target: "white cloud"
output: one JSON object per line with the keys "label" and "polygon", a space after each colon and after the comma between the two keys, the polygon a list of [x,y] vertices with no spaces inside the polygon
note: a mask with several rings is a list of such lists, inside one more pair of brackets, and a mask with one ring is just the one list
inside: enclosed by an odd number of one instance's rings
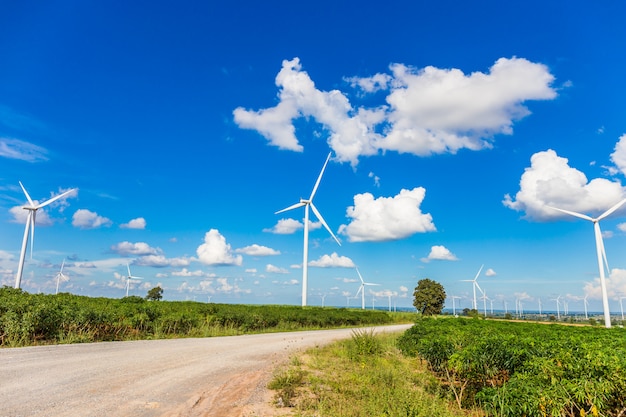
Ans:
{"label": "white cloud", "polygon": [[237,108],[233,113],[235,122],[242,128],[256,130],[275,147],[301,152],[303,148],[296,136],[293,121],[301,117],[314,119],[328,131],[328,142],[340,162],[349,162],[356,167],[360,156],[373,155],[386,150],[423,155],[438,153],[454,153],[463,148],[477,150],[491,147],[492,137],[497,134],[511,134],[513,123],[531,113],[522,103],[529,100],[546,100],[556,98],[556,91],[550,86],[554,79],[546,66],[520,58],[501,58],[485,73],[477,72],[467,75],[457,69],[440,69],[433,67],[417,69],[401,64],[390,65],[391,74],[376,74],[370,77],[346,77],[351,85],[367,93],[389,89],[385,104],[370,108],[355,108],[341,90],[322,91],[317,88],[307,72],[303,71],[299,59],[295,58],[290,61],[284,60],[275,81],[280,93],[277,106],[256,111]]}
{"label": "white cloud", "polygon": [[17,139],[4,137],[0,137],[0,157],[3,157],[11,159],[16,159],[32,163],[44,161],[48,160],[47,151],[45,148]]}
{"label": "white cloud", "polygon": [[380,178],[377,176],[372,172],[371,171],[368,175],[369,178],[373,178],[374,182],[374,184],[376,187],[380,187]]}
{"label": "white cloud", "polygon": [[513,199],[508,193],[504,199],[503,204],[507,207],[517,211],[525,212],[524,218],[541,221],[559,218],[565,218],[570,216],[545,206],[556,207],[581,213],[602,212],[608,209],[621,200],[626,197],[626,191],[619,182],[598,178],[588,181],[584,173],[568,165],[568,159],[558,156],[553,149],[536,153],[531,158],[531,166],[525,169],[520,181],[520,189]]}
{"label": "white cloud", "polygon": [[431,246],[431,250],[429,254],[426,258],[421,258],[422,262],[428,262],[432,260],[441,260],[456,261],[459,259],[444,246],[439,245]]}
{"label": "white cloud", "polygon": [[266,256],[279,255],[281,252],[268,247],[256,244],[252,244],[254,245],[247,246],[243,248],[237,249],[236,248],[235,252],[244,254],[252,256]]}
{"label": "white cloud", "polygon": [[160,268],[165,267],[179,267],[188,266],[192,259],[179,257],[175,258],[167,258],[163,255],[159,254],[154,254],[152,255],[145,255],[138,258],[134,263],[134,264],[142,266],[147,266]]}
{"label": "white cloud", "polygon": [[495,271],[491,268],[488,268],[485,272],[485,276],[488,277],[492,277],[497,275]]}
{"label": "white cloud", "polygon": [[354,262],[349,258],[345,256],[339,256],[335,251],[330,255],[325,254],[318,259],[319,260],[310,261],[308,265],[315,267],[322,267],[324,268],[331,267],[354,268],[355,266]]}
{"label": "white cloud", "polygon": [[501,58],[485,73],[477,72],[467,75],[457,69],[440,69],[430,66],[423,69],[417,69],[394,63],[391,67],[394,78],[394,86],[386,101],[391,105],[389,119],[393,126],[379,146],[383,149],[418,155],[427,155],[441,153],[455,153],[461,149],[478,150],[491,147],[490,138],[496,134],[511,134],[513,122],[530,114],[529,110],[521,104],[525,101],[553,99],[557,94],[550,85],[554,79],[545,66],[519,58]]}
{"label": "white cloud", "polygon": [[112,246],[111,247],[111,251],[120,255],[125,256],[134,256],[155,255],[160,253],[162,251],[158,248],[154,248],[144,242],[139,242],[133,243],[125,241]]}
{"label": "white cloud", "polygon": [[614,151],[610,156],[611,160],[616,166],[623,175],[626,175],[626,133],[619,138],[619,140],[615,146]]}
{"label": "white cloud", "polygon": [[289,273],[289,271],[283,268],[281,268],[271,264],[267,264],[265,270],[265,271],[270,273],[287,274]]}
{"label": "white cloud", "polygon": [[199,261],[207,265],[242,265],[242,255],[234,255],[230,245],[226,243],[226,239],[221,235],[217,229],[212,229],[205,234],[204,241],[197,249],[197,253]]}
{"label": "white cloud", "polygon": [[123,224],[120,225],[120,228],[125,229],[141,229],[141,230],[145,229],[146,225],[146,221],[143,217],[139,217],[131,220],[127,223]]}
{"label": "white cloud", "polygon": [[174,271],[170,274],[173,276],[184,277],[215,277],[215,274],[209,273],[203,272],[205,271],[199,270],[191,271],[186,268],[183,268],[179,271]]}
{"label": "white cloud", "polygon": [[376,199],[369,193],[358,194],[354,196],[354,205],[347,208],[347,216],[353,220],[349,224],[340,226],[339,233],[348,236],[350,242],[377,241],[386,241],[406,238],[416,233],[424,233],[436,230],[431,215],[422,213],[420,206],[424,199],[426,190],[422,187],[418,187],[411,190],[402,189],[399,194],[393,197],[380,197]]}
{"label": "white cloud", "polygon": [[278,234],[292,234],[299,230],[303,229],[303,223],[291,218],[285,219],[280,219],[275,226],[270,229],[265,229],[262,231]]}
{"label": "white cloud", "polygon": [[101,227],[108,227],[112,224],[111,220],[105,217],[100,216],[96,213],[90,211],[86,209],[78,209],[74,214],[72,220],[72,225],[79,228],[84,229],[93,229]]}
{"label": "white cloud", "polygon": [[[608,277],[605,277],[605,281],[607,289],[607,295],[609,299],[614,299],[618,300],[626,294],[626,269],[613,268]],[[584,293],[591,299],[596,299],[601,300],[602,296],[601,285],[599,277],[590,282],[587,282],[584,286]]]}

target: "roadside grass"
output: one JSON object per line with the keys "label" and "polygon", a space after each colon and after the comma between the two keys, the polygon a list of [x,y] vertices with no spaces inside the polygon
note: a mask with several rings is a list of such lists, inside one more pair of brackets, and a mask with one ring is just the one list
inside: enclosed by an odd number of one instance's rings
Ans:
{"label": "roadside grass", "polygon": [[482,415],[480,411],[460,410],[453,400],[419,359],[406,357],[396,348],[396,341],[400,334],[390,333],[374,334],[373,330],[362,329],[353,332],[351,339],[343,340],[327,346],[310,349],[293,357],[289,364],[277,370],[267,387],[275,391],[275,406],[280,407],[291,407],[293,417],[371,417],[375,416],[404,417],[476,417]]}

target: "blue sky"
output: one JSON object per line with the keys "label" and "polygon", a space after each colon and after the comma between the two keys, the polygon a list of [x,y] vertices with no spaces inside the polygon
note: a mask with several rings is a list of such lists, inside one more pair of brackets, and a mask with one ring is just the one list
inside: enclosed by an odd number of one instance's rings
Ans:
{"label": "blue sky", "polygon": [[[311,4],[288,2],[89,2],[70,1],[4,5],[0,25],[0,283],[13,286],[24,228],[26,199],[18,182],[39,202],[72,188],[76,192],[38,211],[33,259],[28,254],[21,287],[28,291],[54,292],[61,262],[70,281],[61,283],[61,291],[94,296],[123,297],[127,264],[144,281],[131,283],[130,293],[143,296],[150,287],[162,285],[166,299],[244,303],[301,304],[303,209],[273,214],[309,195],[329,151],[333,153],[313,201],[342,244],[338,245],[311,215],[308,304],[357,305],[358,267],[365,280],[381,285],[367,288],[367,304],[410,306],[417,280],[428,277],[442,283],[458,307],[471,307],[471,280],[484,264],[478,281],[497,309],[521,299],[525,309],[554,308],[557,295],[568,301],[570,310],[582,310],[585,294],[593,311],[602,309],[592,224],[545,207],[549,205],[596,216],[626,197],[625,41],[624,2],[538,1],[510,2],[395,2],[391,4],[334,1]],[[620,297],[626,296],[626,206],[601,222],[610,270],[607,282],[612,313],[619,313]]]}

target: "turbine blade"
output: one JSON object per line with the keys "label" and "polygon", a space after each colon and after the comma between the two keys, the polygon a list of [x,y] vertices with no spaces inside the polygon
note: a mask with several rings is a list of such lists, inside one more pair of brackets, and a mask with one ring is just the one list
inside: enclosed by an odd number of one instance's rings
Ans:
{"label": "turbine blade", "polygon": [[359,293],[363,290],[364,286],[365,285],[361,285],[358,290],[357,293],[356,293],[354,298],[358,297]]}
{"label": "turbine blade", "polygon": [[309,199],[311,202],[316,192],[324,172],[329,160],[331,156],[331,152],[330,151],[320,173],[315,184]]}
{"label": "turbine blade", "polygon": [[593,221],[595,220],[589,216],[579,213],[550,206],[545,206],[552,209],[568,214],[572,216],[578,217],[586,220]]}
{"label": "turbine blade", "polygon": [[484,266],[484,263],[480,268],[474,279],[474,281],[476,281],[482,270]]}
{"label": "turbine blade", "polygon": [[478,282],[474,281],[474,283],[479,290],[484,296],[485,293],[484,292],[479,285]]}
{"label": "turbine blade", "polygon": [[356,269],[357,273],[363,285],[364,281],[357,267]]}
{"label": "turbine blade", "polygon": [[128,277],[129,278],[131,278],[131,274],[129,266],[129,263],[127,263]]}
{"label": "turbine blade", "polygon": [[601,220],[608,216],[614,212],[619,208],[625,203],[626,203],[626,199],[623,199],[618,203],[602,214],[597,218],[597,221]]}
{"label": "turbine blade", "polygon": [[277,214],[294,209],[305,206],[306,204],[307,203],[300,202],[278,211],[274,213]]}
{"label": "turbine blade", "polygon": [[594,228],[595,236],[596,240],[597,250],[599,250],[604,261],[604,265],[606,266],[606,270],[607,274],[610,274],[610,271],[603,242],[601,229],[598,221],[594,223]]}
{"label": "turbine blade", "polygon": [[25,188],[21,182],[22,181],[18,181],[31,207],[33,207],[35,206],[33,202]]}
{"label": "turbine blade", "polygon": [[38,209],[50,204],[53,202],[66,196],[74,191],[75,191],[75,189],[71,189],[61,194],[51,198],[48,200],[42,203],[35,207]]}
{"label": "turbine blade", "polygon": [[382,284],[370,283],[364,283],[364,285],[376,286],[380,286]]}
{"label": "turbine blade", "polygon": [[312,202],[311,201],[310,206],[311,208],[317,217],[326,229],[331,235],[337,243],[340,247],[342,245],[341,244],[337,238],[327,224],[321,215]]}
{"label": "turbine blade", "polygon": [[60,268],[60,273],[62,276],[62,272],[64,267],[65,258],[62,263],[61,270]]}

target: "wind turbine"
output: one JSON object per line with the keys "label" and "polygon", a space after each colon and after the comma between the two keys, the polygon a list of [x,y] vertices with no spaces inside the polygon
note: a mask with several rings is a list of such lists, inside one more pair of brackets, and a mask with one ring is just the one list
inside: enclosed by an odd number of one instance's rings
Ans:
{"label": "wind turbine", "polygon": [[586,319],[588,319],[588,310],[587,312],[588,306],[588,300],[587,302],[588,295],[585,295],[583,299],[584,304],[585,318]]}
{"label": "wind turbine", "polygon": [[[361,293],[362,303],[362,308],[364,311],[365,307],[365,289],[364,291],[365,286],[377,286],[381,284],[379,284],[364,282],[364,281],[358,269],[357,267],[356,270],[361,282],[361,284],[354,298],[358,297],[359,293]],[[374,304],[374,299],[373,302]]]}
{"label": "wind turbine", "polygon": [[456,310],[455,299],[459,299],[462,297],[458,296],[451,296],[453,305],[453,314],[456,318]]}
{"label": "wind turbine", "polygon": [[555,299],[553,299],[551,300],[556,301],[557,313],[557,319],[560,320],[560,300],[561,296],[560,295]]}
{"label": "wind turbine", "polygon": [[482,294],[483,294],[481,298],[482,298],[483,302],[484,311],[484,315],[486,318],[487,314],[486,302],[488,298],[485,291],[483,291]]}
{"label": "wind turbine", "polygon": [[63,271],[65,259],[64,259],[61,266],[59,273],[57,273],[56,278],[57,282],[56,283],[56,290],[55,294],[58,294],[59,284],[62,279],[64,282],[70,279],[64,274],[63,275]]}
{"label": "wind turbine", "polygon": [[477,282],[477,279],[481,272],[484,265],[482,265],[479,270],[474,279],[472,280],[461,280],[464,282],[472,282],[473,284],[473,309],[477,311],[477,307],[476,288],[480,289],[481,294],[483,292]]}
{"label": "wind turbine", "polygon": [[143,278],[134,276],[132,276],[129,265],[127,262],[127,266],[128,274],[126,278],[126,297],[128,297],[129,293],[130,280],[132,279],[137,280],[143,280]]}
{"label": "wind turbine", "polygon": [[579,213],[554,207],[551,208],[569,215],[587,220],[592,222],[594,226],[594,230],[596,245],[597,258],[600,276],[602,294],[603,308],[606,329],[611,327],[610,313],[608,301],[608,297],[605,279],[605,271],[603,263],[604,262],[607,270],[609,269],[602,237],[599,221],[607,217],[621,207],[626,202],[625,198],[599,216],[595,218]]}
{"label": "wind turbine", "polygon": [[624,319],[624,314],[622,301],[625,297],[620,297],[619,302],[620,300],[620,304],[621,316],[622,322]]}
{"label": "wind turbine", "polygon": [[541,298],[538,298],[539,312],[539,316],[543,315],[542,314],[542,305]]}
{"label": "wind turbine", "polygon": [[340,242],[331,230],[313,203],[313,199],[318,187],[328,162],[331,156],[331,153],[329,153],[315,184],[309,198],[305,200],[301,198],[299,202],[274,213],[277,214],[294,209],[302,207],[305,207],[304,228],[303,269],[302,282],[302,306],[307,306],[307,291],[308,269],[308,244],[309,222],[309,207],[313,210],[314,214],[339,245],[341,246]]}
{"label": "wind turbine", "polygon": [[36,211],[46,206],[57,200],[63,198],[76,190],[72,189],[49,199],[42,203],[36,204],[31,198],[22,183],[20,181],[19,183],[28,201],[28,205],[21,207],[28,211],[25,227],[16,277],[15,288],[20,288],[24,264],[29,232],[31,233],[31,260],[32,258],[34,239],[34,232],[36,220]]}

